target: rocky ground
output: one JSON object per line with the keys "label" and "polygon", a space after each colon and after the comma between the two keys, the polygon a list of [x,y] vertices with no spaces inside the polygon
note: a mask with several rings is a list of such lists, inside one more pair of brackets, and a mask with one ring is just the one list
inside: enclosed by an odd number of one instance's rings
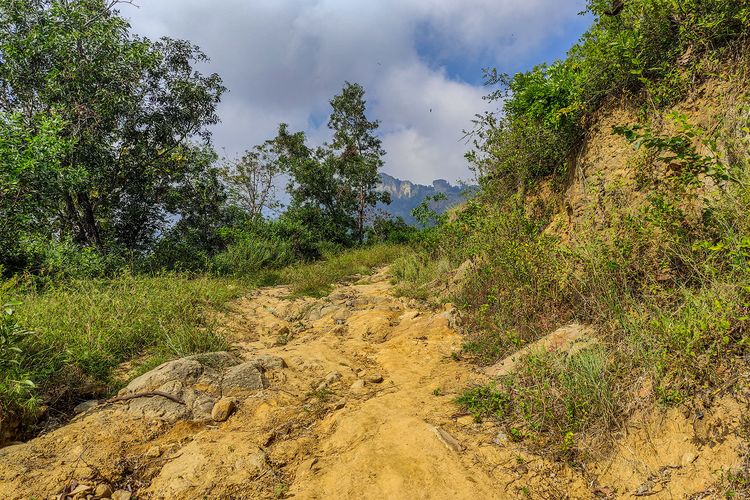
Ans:
{"label": "rocky ground", "polygon": [[[285,287],[265,288],[235,303],[224,319],[225,331],[233,346],[232,352],[200,355],[169,362],[136,379],[110,402],[79,405],[79,415],[68,425],[26,443],[0,449],[0,498],[112,498],[116,499],[269,498],[574,498],[651,496],[655,498],[708,498],[718,471],[741,465],[741,446],[736,431],[747,408],[736,397],[724,396],[698,421],[675,410],[640,416],[626,433],[614,437],[610,448],[586,473],[526,452],[521,444],[512,443],[493,422],[478,423],[460,412],[452,400],[466,387],[493,376],[455,359],[463,339],[451,327],[456,313],[450,305],[436,311],[394,295],[386,270],[358,282],[339,286],[326,299],[292,298]],[[587,330],[573,326],[546,339],[542,348],[560,348],[586,341]],[[512,361],[495,367],[498,373],[512,369]]]}

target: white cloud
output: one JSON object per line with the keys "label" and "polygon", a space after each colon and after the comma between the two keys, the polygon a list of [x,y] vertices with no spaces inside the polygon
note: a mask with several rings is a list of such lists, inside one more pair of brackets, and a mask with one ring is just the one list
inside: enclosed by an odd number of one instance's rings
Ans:
{"label": "white cloud", "polygon": [[365,86],[372,116],[380,120],[389,173],[423,183],[442,176],[450,180],[469,177],[461,131],[469,126],[471,118],[484,107],[483,88],[455,80],[441,67],[447,61],[476,60],[476,73],[483,65],[518,66],[518,62],[554,37],[561,37],[582,6],[583,0],[372,0],[141,0],[139,10],[123,4],[121,13],[131,18],[134,31],[153,38],[165,35],[193,40],[213,59],[209,70],[219,72],[230,90],[219,109],[223,123],[215,128],[215,144],[231,155],[273,136],[279,121],[307,131],[311,138],[323,140],[327,131],[310,125],[310,117],[324,117],[328,111],[328,100],[341,89],[345,79]]}

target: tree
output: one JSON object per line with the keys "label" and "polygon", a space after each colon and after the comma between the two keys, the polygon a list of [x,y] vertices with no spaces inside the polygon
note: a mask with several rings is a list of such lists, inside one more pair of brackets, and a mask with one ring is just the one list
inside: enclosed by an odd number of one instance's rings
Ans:
{"label": "tree", "polygon": [[355,231],[357,240],[361,243],[364,237],[367,212],[379,202],[390,203],[390,198],[387,193],[379,193],[376,189],[380,180],[378,170],[383,164],[382,157],[385,153],[381,145],[381,140],[374,134],[380,123],[376,120],[371,122],[366,116],[366,102],[364,98],[365,92],[361,85],[346,82],[341,93],[331,100],[332,112],[329,119],[328,126],[334,133],[331,147],[339,163],[338,170],[347,188],[352,190],[355,202]]}
{"label": "tree", "polygon": [[229,188],[232,200],[249,214],[251,219],[256,219],[262,216],[265,210],[277,211],[282,206],[276,195],[276,183],[280,175],[285,172],[285,168],[280,157],[282,153],[276,140],[269,140],[244,153],[241,158],[228,163],[221,171],[222,178]]}
{"label": "tree", "polygon": [[61,170],[77,174],[60,177],[55,190],[45,194],[54,208],[48,215],[57,235],[71,235],[78,244],[105,250],[117,247],[133,250],[146,250],[170,219],[166,204],[172,191],[182,189],[191,169],[192,149],[209,146],[210,135],[206,127],[217,122],[216,106],[224,90],[218,75],[203,75],[192,68],[208,59],[197,47],[187,42],[165,38],[156,42],[129,34],[129,24],[113,9],[118,1],[88,0],[0,0],[0,112],[19,115],[29,128],[42,117],[58,115],[62,124],[58,135],[70,145],[60,160]]}
{"label": "tree", "polygon": [[67,178],[75,173],[62,169],[60,162],[69,145],[59,137],[61,124],[58,119],[41,117],[28,126],[21,115],[0,113],[0,222],[0,267],[5,266],[7,271],[17,271],[25,266],[23,253],[29,239],[49,240],[53,235],[50,229],[50,219],[56,208],[50,201],[59,184],[68,182]]}

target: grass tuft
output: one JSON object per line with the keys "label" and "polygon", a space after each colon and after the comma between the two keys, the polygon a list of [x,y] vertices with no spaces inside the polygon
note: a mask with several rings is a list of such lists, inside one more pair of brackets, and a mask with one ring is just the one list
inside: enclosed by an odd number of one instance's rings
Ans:
{"label": "grass tuft", "polygon": [[369,273],[374,269],[391,263],[405,252],[405,247],[391,244],[378,244],[333,255],[319,262],[290,267],[282,271],[280,278],[281,282],[289,284],[294,294],[321,297],[327,295],[335,284],[349,277]]}

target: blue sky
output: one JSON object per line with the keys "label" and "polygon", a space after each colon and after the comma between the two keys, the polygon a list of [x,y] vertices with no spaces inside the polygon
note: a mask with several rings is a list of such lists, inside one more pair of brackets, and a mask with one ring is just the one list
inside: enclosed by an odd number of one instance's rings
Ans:
{"label": "blue sky", "polygon": [[199,45],[212,59],[208,69],[220,74],[229,90],[218,110],[223,122],[214,128],[214,145],[230,157],[273,136],[279,122],[288,122],[293,129],[306,131],[312,144],[327,140],[328,101],[348,81],[361,83],[367,91],[369,115],[381,121],[380,133],[387,153],[384,171],[399,178],[428,183],[439,177],[453,181],[472,177],[463,156],[467,146],[460,140],[475,114],[487,109],[483,100],[482,67],[497,67],[500,72],[513,73],[562,56],[587,28],[591,19],[577,14],[585,8],[584,0],[136,0],[137,7],[122,4],[121,13],[131,20],[134,32],[154,38],[169,36],[188,39]]}

